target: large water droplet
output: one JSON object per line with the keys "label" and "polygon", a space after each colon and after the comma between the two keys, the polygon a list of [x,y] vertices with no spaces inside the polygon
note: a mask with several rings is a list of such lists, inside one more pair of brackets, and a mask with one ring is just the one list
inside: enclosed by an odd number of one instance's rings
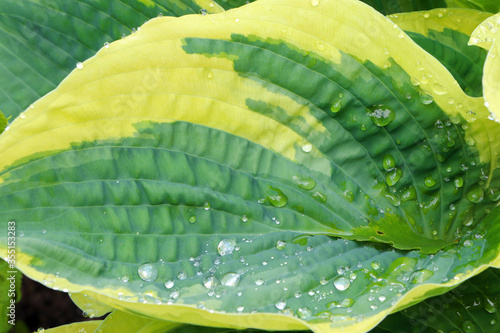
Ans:
{"label": "large water droplet", "polygon": [[223,239],[225,240],[221,240],[218,245],[218,253],[222,256],[228,255],[232,254],[236,245],[236,241],[231,239]]}
{"label": "large water droplet", "polygon": [[342,108],[342,100],[340,99],[338,100],[332,104],[330,108],[331,112],[335,114],[339,112]]}
{"label": "large water droplet", "polygon": [[476,184],[470,189],[466,196],[466,198],[470,201],[474,203],[478,203],[482,201],[484,197],[484,192],[480,185]]}
{"label": "large water droplet", "polygon": [[271,203],[270,204],[276,207],[283,207],[287,204],[288,200],[287,196],[279,189],[271,186],[268,186],[266,193],[267,200]]}
{"label": "large water droplet", "polygon": [[420,92],[420,97],[419,95],[420,100],[424,105],[428,105],[432,103],[433,102],[433,98],[432,95],[428,94],[424,92]]}
{"label": "large water droplet", "polygon": [[222,285],[234,287],[238,286],[238,285],[240,281],[240,275],[236,273],[227,273],[222,277],[221,282]]}
{"label": "large water droplet", "polygon": [[203,280],[203,285],[206,287],[204,288],[210,289],[214,288],[217,286],[218,282],[217,278],[211,275],[207,276],[205,276]]}
{"label": "large water droplet", "polygon": [[371,119],[373,123],[377,126],[382,127],[387,125],[394,121],[396,115],[392,108],[386,105],[375,105],[368,108],[367,109],[367,114]]}
{"label": "large water droplet", "polygon": [[83,67],[83,63],[82,62],[78,62],[76,65],[77,69],[82,69]]}
{"label": "large water droplet", "polygon": [[389,171],[390,171],[395,168],[395,161],[392,155],[390,154],[385,154],[383,158],[383,166],[384,170]]}
{"label": "large water droplet", "polygon": [[434,176],[430,175],[428,176],[424,179],[424,183],[426,187],[430,187],[434,186],[437,182],[433,177]]}
{"label": "large water droplet", "polygon": [[187,273],[184,271],[179,271],[177,275],[177,277],[179,280],[183,280],[187,278]]}
{"label": "large water droplet", "polygon": [[298,309],[297,308],[297,313],[300,318],[302,319],[306,319],[311,317],[312,316],[312,312],[309,308],[305,307],[303,307]]}
{"label": "large water droplet", "polygon": [[470,320],[465,320],[462,324],[462,328],[464,333],[475,333],[477,332],[477,328],[476,327]]}
{"label": "large water droplet", "polygon": [[416,191],[414,187],[412,186],[408,186],[408,187],[404,189],[401,195],[401,201],[405,202],[411,200],[416,200],[417,196],[416,195]]}
{"label": "large water droplet", "polygon": [[275,302],[275,307],[279,310],[283,310],[286,306],[286,301],[282,300],[279,300],[276,304]]}
{"label": "large water droplet", "polygon": [[316,185],[316,181],[312,178],[308,176],[305,176],[297,175],[292,177],[293,179],[299,187],[308,190],[313,190]]}
{"label": "large water droplet", "polygon": [[500,201],[500,190],[497,188],[491,188],[487,190],[487,195],[488,199],[495,202],[496,201]]}
{"label": "large water droplet", "polygon": [[483,304],[484,309],[489,313],[491,313],[492,314],[497,312],[497,308],[494,301],[491,300],[487,298],[486,297],[486,301]]}
{"label": "large water droplet", "polygon": [[310,144],[306,144],[302,145],[302,150],[307,153],[311,152],[312,148],[312,145]]}
{"label": "large water droplet", "polygon": [[464,183],[463,178],[459,176],[460,177],[455,178],[454,180],[454,184],[456,188],[460,188],[463,187]]}
{"label": "large water droplet", "polygon": [[191,222],[192,224],[196,222],[197,220],[196,216],[190,216],[188,220],[190,224]]}
{"label": "large water droplet", "polygon": [[153,264],[148,263],[141,265],[138,269],[138,273],[141,279],[147,282],[151,282],[155,281],[158,275],[158,268]]}
{"label": "large water droplet", "polygon": [[277,240],[276,248],[279,250],[283,250],[285,247],[287,243],[285,241],[279,240],[278,242]]}
{"label": "large water droplet", "polygon": [[393,186],[400,180],[403,175],[403,173],[402,169],[398,168],[394,168],[392,171],[388,171],[386,175],[386,182],[388,186]]}
{"label": "large water droplet", "polygon": [[334,282],[334,285],[338,290],[343,291],[348,289],[350,285],[350,280],[343,276],[340,277],[336,278]]}
{"label": "large water droplet", "polygon": [[410,277],[410,280],[413,284],[422,283],[427,280],[435,274],[431,271],[426,269],[422,269],[422,270],[415,271]]}
{"label": "large water droplet", "polygon": [[319,202],[326,203],[327,201],[327,196],[324,194],[318,191],[316,192],[312,195],[314,199],[315,199]]}
{"label": "large water droplet", "polygon": [[174,287],[175,282],[173,280],[169,279],[170,280],[167,280],[164,284],[167,289],[170,289]]}

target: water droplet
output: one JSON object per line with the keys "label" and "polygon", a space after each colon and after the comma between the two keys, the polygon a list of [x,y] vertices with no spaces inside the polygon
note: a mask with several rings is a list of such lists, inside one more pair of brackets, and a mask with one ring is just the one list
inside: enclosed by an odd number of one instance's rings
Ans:
{"label": "water droplet", "polygon": [[275,302],[275,307],[279,310],[283,310],[286,306],[286,301],[282,300],[279,300],[276,304]]}
{"label": "water droplet", "polygon": [[385,154],[383,158],[383,166],[384,170],[389,171],[395,168],[395,161],[392,155],[390,154]]}
{"label": "water droplet", "polygon": [[462,328],[464,332],[465,333],[475,333],[477,332],[477,328],[476,327],[471,321],[467,320],[465,320],[462,324]]}
{"label": "water droplet", "polygon": [[483,304],[484,309],[489,313],[492,314],[497,312],[497,308],[494,301],[491,300],[487,298],[486,298],[484,303]]}
{"label": "water droplet", "polygon": [[174,287],[175,282],[173,280],[169,279],[170,280],[167,280],[164,284],[167,289],[170,289]]}
{"label": "water droplet", "polygon": [[124,281],[122,282],[127,283],[129,281],[129,277],[128,275],[124,275],[121,277],[121,281]]}
{"label": "water droplet", "polygon": [[76,66],[78,69],[82,69],[83,67],[83,63],[82,62],[78,62],[76,65]]}
{"label": "water droplet", "polygon": [[364,124],[362,124],[360,128],[362,131],[366,131],[367,129],[366,125]]}
{"label": "water droplet", "polygon": [[395,168],[391,171],[387,172],[386,177],[386,182],[388,186],[393,186],[400,180],[403,175],[403,173],[402,169],[398,168]]}
{"label": "water droplet", "polygon": [[299,187],[308,190],[313,190],[316,185],[316,181],[312,178],[308,176],[307,176],[295,175],[297,176],[293,176],[292,178],[296,183]]}
{"label": "water droplet", "polygon": [[104,48],[109,48],[110,43],[109,42],[105,42],[104,44]]}
{"label": "water droplet", "polygon": [[191,223],[195,223],[197,220],[196,216],[190,216],[188,220],[190,224]]}
{"label": "water droplet", "polygon": [[422,283],[427,280],[435,274],[431,271],[426,269],[421,269],[423,270],[418,270],[413,273],[410,277],[410,280],[413,284]]}
{"label": "water droplet", "polygon": [[400,38],[404,38],[405,37],[405,33],[402,31],[401,31],[398,36]]}
{"label": "water droplet", "polygon": [[396,115],[394,111],[389,106],[385,105],[375,105],[368,108],[367,109],[367,114],[375,125],[381,127],[386,126],[392,122],[393,121],[394,121]]}
{"label": "water droplet", "polygon": [[420,100],[424,105],[428,105],[432,103],[433,102],[433,98],[432,95],[428,94],[424,92],[420,92],[419,96]]}
{"label": "water droplet", "polygon": [[205,210],[209,210],[211,206],[209,202],[205,202],[204,204],[204,208]]}
{"label": "water droplet", "polygon": [[412,186],[407,186],[403,191],[401,195],[401,201],[405,202],[411,200],[415,200],[417,197],[415,188]]}
{"label": "water droplet", "polygon": [[340,98],[339,100],[332,104],[331,109],[330,107],[331,112],[333,112],[335,114],[339,112],[342,108],[342,101]]}
{"label": "water droplet", "polygon": [[238,286],[238,285],[240,281],[240,275],[236,273],[227,273],[222,277],[221,282],[222,285],[234,287]]}
{"label": "water droplet", "polygon": [[283,193],[280,189],[269,186],[268,187],[266,191],[266,195],[267,199],[272,206],[279,207],[283,207],[287,204],[288,200],[287,196]]}
{"label": "water droplet", "polygon": [[373,261],[371,264],[372,268],[376,270],[380,269],[380,263],[377,261]]}
{"label": "water droplet", "polygon": [[497,188],[491,188],[487,190],[487,196],[489,200],[496,202],[496,201],[500,201],[500,190]]}
{"label": "water droplet", "polygon": [[187,278],[187,273],[184,271],[179,271],[177,275],[177,277],[179,280],[183,280]]}
{"label": "water droplet", "polygon": [[218,282],[217,278],[212,275],[208,275],[203,278],[203,286],[204,284],[205,288],[210,289],[214,288],[217,286]]}
{"label": "water droplet", "polygon": [[319,2],[319,0],[311,0],[311,5],[314,7],[318,6]]}
{"label": "water droplet", "polygon": [[243,215],[241,219],[243,223],[247,222],[248,221],[248,217],[245,215]]}
{"label": "water droplet", "polygon": [[241,305],[237,307],[237,311],[240,312],[244,311],[244,306]]}
{"label": "water droplet", "polygon": [[426,187],[434,187],[432,186],[436,185],[437,181],[434,179],[432,175],[427,176],[424,180],[424,183]]}
{"label": "water droplet", "polygon": [[471,247],[473,246],[473,242],[470,240],[466,240],[463,242],[463,246],[466,247]]}
{"label": "water droplet", "polygon": [[155,281],[158,275],[158,269],[155,265],[148,263],[141,265],[138,269],[138,273],[141,279],[147,282],[151,282]]}
{"label": "water droplet", "polygon": [[208,11],[206,9],[202,8],[203,9],[199,9],[201,10],[199,11],[202,16],[206,16],[208,13]]}
{"label": "water droplet", "polygon": [[262,285],[262,283],[263,285],[265,281],[263,279],[259,278],[255,280],[255,284],[258,286]]}
{"label": "water droplet", "polygon": [[222,256],[229,255],[233,252],[236,245],[236,240],[224,239],[218,244],[218,253]]}
{"label": "water droplet", "polygon": [[429,18],[430,14],[427,12],[426,11],[423,15],[424,18]]}
{"label": "water droplet", "polygon": [[438,95],[443,95],[447,93],[447,92],[446,88],[441,85],[442,84],[436,83],[432,86],[432,88],[434,93]]}
{"label": "water droplet", "polygon": [[471,190],[467,193],[466,197],[468,200],[474,203],[478,203],[482,201],[484,197],[484,192],[480,185],[476,184],[470,189]]}
{"label": "water droplet", "polygon": [[454,180],[454,184],[456,188],[460,188],[464,186],[463,178],[459,176],[460,177],[455,178]]}
{"label": "water droplet", "polygon": [[311,152],[312,148],[312,145],[310,144],[305,144],[302,146],[302,150],[307,153],[310,152]]}
{"label": "water droplet", "polygon": [[318,191],[317,191],[312,195],[314,199],[315,199],[319,202],[326,203],[327,201],[327,196],[324,194]]}
{"label": "water droplet", "polygon": [[319,281],[321,285],[325,285],[328,284],[328,280],[324,277],[321,277],[320,281]]}
{"label": "water droplet", "polygon": [[336,278],[334,282],[334,286],[340,291],[343,291],[348,289],[350,285],[350,280],[343,276],[340,277]]}
{"label": "water droplet", "polygon": [[279,240],[278,242],[277,240],[276,248],[279,250],[283,250],[285,247],[287,243],[285,241]]}
{"label": "water droplet", "polygon": [[298,309],[297,308],[297,313],[300,318],[302,319],[306,319],[311,317],[312,316],[312,312],[309,308],[305,307],[303,307]]}
{"label": "water droplet", "polygon": [[320,51],[325,51],[326,49],[326,45],[320,41],[318,39],[315,44],[316,48]]}
{"label": "water droplet", "polygon": [[496,320],[494,319],[493,318],[490,322],[490,326],[491,324],[492,326],[496,324]]}
{"label": "water droplet", "polygon": [[302,295],[303,294],[299,291],[295,291],[294,293],[294,297],[296,298],[300,298]]}

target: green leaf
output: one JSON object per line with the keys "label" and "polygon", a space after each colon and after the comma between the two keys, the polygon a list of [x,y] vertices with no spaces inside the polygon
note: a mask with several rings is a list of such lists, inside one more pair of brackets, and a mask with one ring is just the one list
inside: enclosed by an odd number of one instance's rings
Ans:
{"label": "green leaf", "polygon": [[[467,96],[446,68],[416,44],[391,21],[357,1],[298,2],[286,7],[279,1],[263,0],[219,15],[153,19],[131,36],[110,44],[66,78],[57,89],[34,104],[0,136],[0,222],[14,220],[25,235],[19,238],[18,267],[27,275],[51,287],[88,295],[94,302],[155,319],[199,325],[277,330],[311,329],[317,332],[367,332],[388,314],[448,290],[491,266],[499,267],[500,211],[498,204],[498,124],[490,120],[482,99]],[[421,77],[433,73],[425,83]],[[446,87],[436,92],[436,84]]]}
{"label": "green leaf", "polygon": [[447,7],[445,0],[394,0],[390,1],[386,0],[361,0],[380,12],[385,15],[396,13],[408,12],[424,10]]}
{"label": "green leaf", "polygon": [[500,269],[489,269],[488,270],[466,281],[448,293],[428,299],[414,306],[389,316],[371,332],[373,333],[396,332],[402,333],[419,332],[423,333],[432,332],[492,332],[497,331],[500,324],[500,314],[498,310],[500,303]]}
{"label": "green leaf", "polygon": [[483,21],[474,31],[469,42],[469,44],[482,47],[488,50],[488,55],[485,64],[485,73],[483,80],[485,103],[490,111],[493,118],[500,119],[500,82],[499,78],[500,68],[500,63],[498,55],[500,51],[499,35],[498,28],[500,20],[500,14],[497,14]]}
{"label": "green leaf", "polygon": [[57,327],[43,330],[43,333],[64,333],[85,332],[89,332],[87,333],[93,332],[97,329],[102,322],[103,321],[87,321],[83,322],[80,322],[64,325]]}
{"label": "green leaf", "polygon": [[[460,85],[463,91],[471,96],[476,97],[482,96],[482,85],[483,69],[487,51],[481,48],[468,46],[468,42],[473,31],[478,25],[488,18],[491,14],[468,9],[438,9],[425,12],[420,12],[396,14],[388,17],[402,29],[420,46],[439,60],[450,72]],[[449,103],[453,104],[454,100],[449,99]]]}
{"label": "green leaf", "polygon": [[52,0],[30,1],[5,0],[0,2],[0,28],[2,32],[0,39],[0,108],[7,117],[15,117],[29,107],[30,103],[54,89],[59,83],[77,64],[94,55],[105,43],[109,43],[133,32],[146,21],[159,15],[170,16],[179,16],[198,13],[204,7],[209,13],[222,10],[213,1],[203,0],[124,0],[96,1],[88,0],[78,1]]}
{"label": "green leaf", "polygon": [[0,112],[0,134],[4,131],[7,126],[8,122],[7,120],[1,111]]}

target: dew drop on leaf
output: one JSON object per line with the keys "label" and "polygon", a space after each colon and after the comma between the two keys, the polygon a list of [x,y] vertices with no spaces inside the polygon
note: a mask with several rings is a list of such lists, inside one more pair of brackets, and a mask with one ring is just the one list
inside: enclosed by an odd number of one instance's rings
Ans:
{"label": "dew drop on leaf", "polygon": [[205,276],[203,280],[203,285],[206,287],[204,288],[210,289],[214,288],[217,286],[218,282],[217,278],[212,275],[208,275],[210,276]]}
{"label": "dew drop on leaf", "polygon": [[454,184],[456,188],[460,188],[464,186],[463,178],[459,176],[460,177],[455,178],[454,180]]}
{"label": "dew drop on leaf", "polygon": [[316,181],[312,178],[308,176],[305,176],[297,175],[292,177],[292,178],[296,183],[298,186],[299,187],[308,190],[313,190],[316,185]]}
{"label": "dew drop on leaf", "polygon": [[318,6],[319,2],[319,0],[311,0],[311,5],[314,7]]}
{"label": "dew drop on leaf", "polygon": [[477,332],[477,328],[476,327],[470,320],[467,320],[462,323],[462,328],[464,333],[475,333]]}
{"label": "dew drop on leaf", "polygon": [[343,291],[348,289],[350,285],[350,280],[343,276],[340,277],[336,278],[334,282],[334,285],[338,290]]}
{"label": "dew drop on leaf", "polygon": [[225,239],[223,240],[221,240],[218,245],[218,253],[222,256],[228,255],[232,254],[236,245],[236,244],[235,240]]}
{"label": "dew drop on leaf", "polygon": [[179,271],[177,275],[177,277],[179,280],[183,280],[187,278],[187,273],[184,271]]}
{"label": "dew drop on leaf", "polygon": [[424,282],[434,275],[435,274],[431,271],[426,269],[422,269],[417,271],[416,271],[410,276],[410,280],[412,284],[422,283]]}
{"label": "dew drop on leaf", "polygon": [[302,150],[307,153],[310,152],[311,152],[312,148],[312,145],[310,144],[305,144],[303,145],[302,146]]}
{"label": "dew drop on leaf", "polygon": [[83,67],[83,63],[82,62],[78,62],[76,65],[77,69],[82,69]]}
{"label": "dew drop on leaf", "polygon": [[421,92],[419,97],[421,102],[425,105],[428,105],[432,103],[433,101],[433,97],[427,93]]}
{"label": "dew drop on leaf", "polygon": [[174,282],[174,281],[170,279],[171,280],[167,280],[164,284],[167,289],[169,289],[173,288],[175,283]]}
{"label": "dew drop on leaf", "polygon": [[276,247],[279,250],[283,250],[285,247],[287,243],[285,241],[279,240],[278,242],[277,240]]}
{"label": "dew drop on leaf", "polygon": [[339,112],[342,108],[342,100],[340,99],[335,102],[334,102],[330,108],[331,112],[335,114]]}
{"label": "dew drop on leaf", "polygon": [[196,222],[197,220],[196,216],[190,216],[188,220],[190,224],[191,223],[192,224]]}
{"label": "dew drop on leaf", "polygon": [[433,177],[434,176],[430,175],[426,177],[425,176],[424,183],[426,187],[430,187],[434,186],[437,182]]}
{"label": "dew drop on leaf", "polygon": [[155,265],[148,263],[141,265],[138,269],[138,273],[141,279],[147,282],[151,282],[155,281],[158,275],[158,269]]}
{"label": "dew drop on leaf", "polygon": [[309,308],[305,307],[304,307],[297,309],[297,315],[302,319],[306,319],[311,317],[312,316],[312,312]]}
{"label": "dew drop on leaf", "polygon": [[466,196],[466,198],[470,201],[474,203],[478,203],[482,201],[484,197],[484,192],[480,185],[476,184],[470,189]]}
{"label": "dew drop on leaf", "polygon": [[500,190],[497,188],[491,188],[487,190],[487,195],[488,199],[495,202],[500,200]]}
{"label": "dew drop on leaf", "polygon": [[241,219],[243,223],[247,222],[248,221],[248,217],[245,215],[243,215]]}
{"label": "dew drop on leaf", "polygon": [[128,275],[124,275],[121,277],[121,281],[124,281],[122,282],[127,283],[129,281],[129,277]]}
{"label": "dew drop on leaf", "polygon": [[240,281],[240,275],[236,273],[227,273],[222,277],[221,282],[222,285],[234,287],[238,286],[238,285]]}
{"label": "dew drop on leaf", "polygon": [[287,196],[279,189],[271,186],[268,186],[268,187],[266,191],[266,197],[269,202],[272,206],[279,207],[283,207],[287,204],[288,200]]}
{"label": "dew drop on leaf", "polygon": [[383,166],[384,170],[389,171],[390,171],[395,168],[395,161],[392,155],[390,154],[385,154],[383,158]]}
{"label": "dew drop on leaf", "polygon": [[316,192],[312,195],[314,199],[315,199],[319,202],[326,203],[327,201],[327,196],[324,194],[318,191]]}
{"label": "dew drop on leaf", "polygon": [[402,169],[398,168],[391,169],[393,170],[387,172],[386,177],[386,182],[388,186],[394,186],[400,180],[403,175],[403,173]]}
{"label": "dew drop on leaf", "polygon": [[255,284],[258,286],[262,285],[263,283],[264,285],[264,280],[260,278],[259,278],[255,280]]}
{"label": "dew drop on leaf", "polygon": [[286,306],[286,301],[282,300],[279,300],[276,304],[275,302],[275,307],[279,310],[283,310]]}
{"label": "dew drop on leaf", "polygon": [[367,114],[375,125],[381,127],[386,126],[392,122],[394,121],[396,115],[393,109],[386,105],[375,105],[368,108],[367,109]]}

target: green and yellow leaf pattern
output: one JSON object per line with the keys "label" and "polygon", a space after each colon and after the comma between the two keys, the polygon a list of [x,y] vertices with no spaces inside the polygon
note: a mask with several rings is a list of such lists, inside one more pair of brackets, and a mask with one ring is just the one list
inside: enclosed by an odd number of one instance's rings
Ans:
{"label": "green and yellow leaf pattern", "polygon": [[[469,81],[460,74],[452,75],[446,65],[421,48],[404,30],[429,37],[432,26],[417,29],[392,21],[359,1],[295,1],[261,0],[221,14],[155,18],[134,34],[103,47],[95,56],[80,64],[57,88],[24,111],[0,137],[0,222],[15,221],[19,232],[18,266],[23,273],[51,287],[68,291],[83,309],[88,303],[101,314],[115,308],[115,317],[133,313],[146,318],[135,323],[141,327],[154,320],[218,327],[281,330],[311,329],[316,332],[367,332],[389,314],[443,292],[490,267],[500,267],[499,124],[491,120],[483,98],[462,91]],[[483,82],[486,100],[491,82]]]}

